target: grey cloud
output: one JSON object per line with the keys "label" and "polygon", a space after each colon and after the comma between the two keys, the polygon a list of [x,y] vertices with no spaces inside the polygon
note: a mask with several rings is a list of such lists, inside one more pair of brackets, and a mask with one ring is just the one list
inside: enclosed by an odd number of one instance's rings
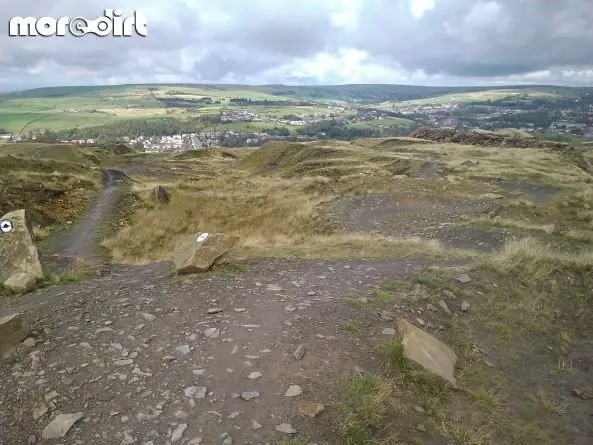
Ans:
{"label": "grey cloud", "polygon": [[[156,75],[193,81],[221,81],[225,79],[269,79],[266,74],[299,59],[310,58],[320,52],[336,53],[342,48],[354,48],[368,52],[370,60],[412,72],[421,70],[436,79],[445,78],[461,84],[471,82],[498,82],[506,77],[513,79],[535,71],[550,70],[550,76],[563,82],[568,81],[562,74],[563,67],[580,70],[593,68],[593,7],[590,0],[434,0],[435,7],[419,18],[411,17],[408,0],[359,0],[356,15],[358,25],[355,29],[334,27],[330,14],[342,11],[341,0],[305,0],[298,2],[267,0],[205,2],[201,0],[143,0],[118,0],[117,5],[127,13],[143,8],[149,15],[149,37],[118,38],[70,37],[41,39],[9,38],[6,31],[0,34],[0,77],[4,82],[35,81],[40,84],[58,84],[66,80],[76,81],[76,72],[89,73],[79,83],[94,79],[154,79]],[[7,23],[11,16],[82,16],[92,18],[101,14],[105,4],[102,0],[53,0],[0,0],[0,23]],[[296,78],[285,72],[274,77],[275,82],[316,83],[312,76]],[[43,62],[54,67],[51,71],[32,75],[30,70]]]}

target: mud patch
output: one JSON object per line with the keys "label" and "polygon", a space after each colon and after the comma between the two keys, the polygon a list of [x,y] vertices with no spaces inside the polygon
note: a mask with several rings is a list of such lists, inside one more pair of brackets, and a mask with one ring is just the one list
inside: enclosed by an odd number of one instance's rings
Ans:
{"label": "mud patch", "polygon": [[546,202],[557,194],[561,192],[562,188],[554,187],[549,185],[523,182],[519,181],[508,181],[501,180],[497,181],[492,181],[491,184],[497,186],[505,193],[519,196],[523,196],[537,204],[542,204]]}

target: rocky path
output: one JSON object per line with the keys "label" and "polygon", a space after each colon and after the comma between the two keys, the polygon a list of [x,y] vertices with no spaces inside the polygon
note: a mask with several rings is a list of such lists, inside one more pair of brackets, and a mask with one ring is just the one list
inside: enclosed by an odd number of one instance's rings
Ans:
{"label": "rocky path", "polygon": [[[66,444],[184,444],[275,444],[285,438],[297,438],[307,443],[335,443],[327,426],[327,412],[311,417],[329,402],[329,395],[338,379],[374,364],[373,345],[393,332],[393,323],[381,320],[381,309],[405,316],[407,302],[397,299],[368,315],[345,301],[345,297],[363,295],[390,280],[429,264],[408,261],[262,262],[248,265],[245,271],[229,276],[192,276],[182,280],[169,276],[167,262],[141,267],[113,266],[108,274],[82,282],[48,288],[2,303],[0,316],[19,311],[34,333],[12,355],[0,362],[0,445],[11,445],[35,443]],[[43,430],[61,414],[77,414],[69,420],[77,420],[63,438],[42,439]],[[355,336],[341,327],[350,320],[362,329]]]}
{"label": "rocky path", "polygon": [[103,169],[103,186],[91,203],[87,214],[72,231],[61,235],[50,243],[45,249],[40,249],[41,260],[50,268],[59,267],[64,263],[70,264],[76,259],[88,261],[92,260],[96,257],[97,235],[101,227],[109,220],[111,212],[117,200],[118,188],[117,180],[123,177],[121,172],[111,169]]}

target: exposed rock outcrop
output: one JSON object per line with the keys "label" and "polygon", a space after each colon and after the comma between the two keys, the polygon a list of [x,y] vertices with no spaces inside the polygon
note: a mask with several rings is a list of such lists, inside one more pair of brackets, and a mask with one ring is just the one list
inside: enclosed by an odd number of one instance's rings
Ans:
{"label": "exposed rock outcrop", "polygon": [[30,290],[34,286],[37,279],[42,279],[44,275],[35,244],[32,230],[26,219],[25,210],[19,210],[4,215],[0,220],[5,221],[10,221],[12,226],[12,230],[6,233],[0,232],[0,281],[7,288],[15,292],[25,292]]}

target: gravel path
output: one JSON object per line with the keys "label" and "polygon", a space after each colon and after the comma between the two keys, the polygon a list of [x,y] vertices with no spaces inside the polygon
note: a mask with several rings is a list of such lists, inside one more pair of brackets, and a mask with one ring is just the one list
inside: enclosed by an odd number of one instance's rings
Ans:
{"label": "gravel path", "polygon": [[[262,262],[252,264],[234,276],[195,276],[181,280],[168,276],[169,263],[158,263],[143,267],[113,266],[107,275],[64,286],[49,287],[28,295],[3,301],[0,315],[22,311],[25,320],[34,330],[34,342],[28,339],[13,356],[0,362],[0,445],[30,444],[58,414],[82,413],[83,417],[72,427],[65,438],[41,442],[60,444],[254,444],[274,443],[291,436],[318,443],[335,443],[326,424],[325,412],[313,419],[300,413],[299,401],[327,404],[335,382],[360,367],[374,366],[373,345],[385,337],[383,329],[394,325],[381,320],[380,313],[361,311],[345,301],[346,296],[365,295],[389,280],[430,264],[407,261],[355,261]],[[385,308],[397,314],[405,314],[405,302],[397,298]],[[355,337],[340,327],[351,319],[363,329]],[[304,345],[304,357],[293,355],[300,345]]]}

